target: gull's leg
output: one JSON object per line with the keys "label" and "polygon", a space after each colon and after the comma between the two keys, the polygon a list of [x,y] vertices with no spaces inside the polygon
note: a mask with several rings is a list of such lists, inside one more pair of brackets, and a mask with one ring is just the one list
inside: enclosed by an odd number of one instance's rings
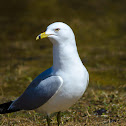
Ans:
{"label": "gull's leg", "polygon": [[50,120],[50,115],[47,115],[47,122],[48,126],[50,126],[51,118]]}
{"label": "gull's leg", "polygon": [[60,126],[61,120],[61,116],[59,111],[57,114],[57,120],[58,126]]}

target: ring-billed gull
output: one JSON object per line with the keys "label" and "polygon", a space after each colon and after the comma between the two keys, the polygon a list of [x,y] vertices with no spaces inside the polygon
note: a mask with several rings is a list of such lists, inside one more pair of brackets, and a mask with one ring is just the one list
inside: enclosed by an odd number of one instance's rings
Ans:
{"label": "ring-billed gull", "polygon": [[0,114],[9,113],[21,110],[27,110],[38,109],[38,110],[47,114],[47,122],[49,126],[50,124],[50,119],[49,117],[51,113],[58,112],[57,117],[58,126],[60,123],[60,112],[65,110],[67,109],[75,103],[83,94],[86,89],[87,86],[89,81],[89,75],[86,69],[82,63],[78,54],[76,44],[74,33],[70,27],[64,23],[60,22],[55,22],[47,27],[47,30],[36,37],[36,40],[48,37],[52,43],[53,45],[53,63],[52,67],[43,72],[34,79],[21,96],[16,99],[16,100],[5,103],[0,105]]}

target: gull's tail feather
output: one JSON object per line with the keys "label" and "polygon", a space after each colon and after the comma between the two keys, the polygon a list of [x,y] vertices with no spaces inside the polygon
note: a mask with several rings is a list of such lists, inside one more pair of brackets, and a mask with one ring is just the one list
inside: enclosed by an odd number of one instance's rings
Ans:
{"label": "gull's tail feather", "polygon": [[11,109],[13,110],[9,109],[8,109],[13,102],[14,101],[9,101],[9,102],[1,104],[0,105],[0,114],[2,114],[14,112],[19,111],[19,109],[13,109],[15,110]]}

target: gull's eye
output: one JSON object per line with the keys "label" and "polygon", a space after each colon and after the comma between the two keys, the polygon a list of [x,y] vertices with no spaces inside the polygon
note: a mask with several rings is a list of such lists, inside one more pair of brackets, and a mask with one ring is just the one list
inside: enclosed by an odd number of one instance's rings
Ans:
{"label": "gull's eye", "polygon": [[60,30],[61,29],[57,28],[55,30],[56,32]]}

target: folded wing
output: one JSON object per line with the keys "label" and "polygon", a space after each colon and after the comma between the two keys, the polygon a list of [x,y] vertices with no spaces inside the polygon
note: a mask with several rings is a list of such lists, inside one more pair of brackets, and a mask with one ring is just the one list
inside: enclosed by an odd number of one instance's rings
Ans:
{"label": "folded wing", "polygon": [[33,80],[33,81],[28,87],[23,94],[12,103],[8,109],[9,110],[30,110],[35,109],[46,103],[58,90],[61,86],[63,82],[62,78],[59,76],[54,76],[51,74],[51,70],[49,68],[48,70],[41,74]]}

